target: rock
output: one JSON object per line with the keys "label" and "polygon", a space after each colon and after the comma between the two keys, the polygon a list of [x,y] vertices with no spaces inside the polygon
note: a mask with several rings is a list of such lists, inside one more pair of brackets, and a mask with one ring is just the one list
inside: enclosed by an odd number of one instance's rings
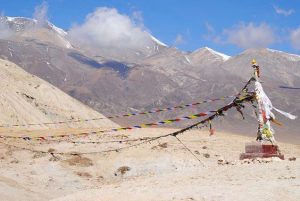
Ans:
{"label": "rock", "polygon": [[163,143],[156,146],[154,146],[150,149],[163,149],[168,147],[168,144],[167,143]]}
{"label": "rock", "polygon": [[15,163],[16,164],[20,162],[16,159],[14,159],[9,163]]}
{"label": "rock", "polygon": [[210,158],[210,154],[208,153],[206,153],[202,155],[206,158]]}
{"label": "rock", "polygon": [[97,181],[101,181],[105,178],[104,177],[100,175],[100,176],[97,177]]}
{"label": "rock", "polygon": [[[122,166],[118,168],[117,171],[118,172],[122,174],[123,175],[128,171],[132,170],[131,169],[130,167],[126,166]],[[117,176],[117,173],[115,173],[115,176]]]}
{"label": "rock", "polygon": [[32,158],[35,159],[36,158],[40,158],[46,156],[46,153],[38,152],[36,152],[33,156]]}
{"label": "rock", "polygon": [[51,154],[51,159],[50,157],[49,161],[55,161],[53,162],[61,160],[61,158],[53,154]]}
{"label": "rock", "polygon": [[86,172],[76,172],[74,173],[80,177],[89,178],[93,177],[92,176],[90,173]]}
{"label": "rock", "polygon": [[262,162],[267,163],[268,163],[272,162],[272,158],[264,158],[263,157]]}
{"label": "rock", "polygon": [[218,160],[218,164],[224,164],[225,161],[223,157],[219,157]]}
{"label": "rock", "polygon": [[296,157],[291,157],[287,160],[292,161],[296,161]]}
{"label": "rock", "polygon": [[246,164],[250,164],[250,160],[249,159],[245,159],[241,161],[243,162],[242,163]]}
{"label": "rock", "polygon": [[65,162],[66,162],[71,166],[75,166],[86,167],[93,166],[93,163],[91,159],[84,157],[78,156],[74,156],[76,157],[73,157],[69,159],[65,160]]}
{"label": "rock", "polygon": [[54,153],[56,150],[52,148],[49,148],[48,151],[50,153]]}
{"label": "rock", "polygon": [[168,146],[167,142],[157,145],[162,148],[167,148]]}

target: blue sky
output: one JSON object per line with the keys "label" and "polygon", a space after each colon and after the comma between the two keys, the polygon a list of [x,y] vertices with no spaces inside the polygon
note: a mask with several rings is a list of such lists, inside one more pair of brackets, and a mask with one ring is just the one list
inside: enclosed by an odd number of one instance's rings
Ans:
{"label": "blue sky", "polygon": [[[231,55],[237,54],[247,48],[256,47],[268,47],[293,53],[300,54],[300,0],[247,0],[243,1],[239,0],[212,0],[208,1],[194,0],[107,0],[48,0],[48,17],[50,21],[59,27],[67,30],[71,28],[74,23],[80,24],[84,23],[86,17],[89,13],[93,13],[97,7],[104,7],[115,8],[120,15],[126,15],[132,18],[138,13],[138,20],[143,23],[143,28],[147,30],[158,39],[170,46],[175,46],[182,50],[191,51],[204,46],[208,46],[218,51]],[[43,1],[25,0],[0,0],[2,14],[9,16],[17,16],[32,17],[36,6],[41,4]]]}

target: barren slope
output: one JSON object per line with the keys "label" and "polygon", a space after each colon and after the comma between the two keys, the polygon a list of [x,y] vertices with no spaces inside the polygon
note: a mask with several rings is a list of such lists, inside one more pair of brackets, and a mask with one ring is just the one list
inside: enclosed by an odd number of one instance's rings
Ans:
{"label": "barren slope", "polygon": [[[0,96],[0,124],[6,126],[13,124],[25,124],[63,121],[75,119],[83,119],[100,118],[104,116],[84,105],[50,84],[33,75],[26,72],[15,64],[4,60],[0,60],[0,85],[1,89]],[[93,121],[82,123],[73,123],[57,125],[46,125],[49,127],[64,127],[68,126],[77,127],[106,127],[117,126],[114,123],[106,119],[99,121]],[[34,126],[30,128],[37,128],[42,126]]]}

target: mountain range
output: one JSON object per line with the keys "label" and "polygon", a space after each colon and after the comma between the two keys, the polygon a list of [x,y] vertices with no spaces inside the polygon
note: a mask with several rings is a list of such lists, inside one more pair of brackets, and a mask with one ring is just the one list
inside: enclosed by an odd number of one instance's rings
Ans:
{"label": "mountain range", "polygon": [[[300,56],[266,48],[256,49],[249,49],[235,56],[228,56],[206,47],[190,52],[185,52],[173,47],[169,47],[148,33],[150,43],[144,47],[133,49],[91,47],[73,40],[67,32],[48,22],[41,25],[36,20],[19,17],[9,17],[1,16],[0,21],[1,26],[6,29],[6,34],[0,37],[0,58],[10,61],[18,65],[26,71],[47,81],[85,104],[106,115],[148,110],[154,108],[162,108],[179,104],[197,102],[205,99],[236,94],[239,90],[252,75],[251,61],[254,57],[261,67],[261,80],[266,92],[276,107],[299,116],[300,112]],[[234,111],[229,113],[223,120],[219,120],[215,126],[233,132],[255,136],[257,125],[254,112],[247,106],[246,120],[242,121],[240,116]],[[128,125],[154,121],[167,118],[171,118],[201,111],[213,110],[227,102],[223,101],[212,105],[205,104],[200,107],[193,107],[185,111],[180,110],[152,115],[115,120],[122,125]],[[277,115],[278,119],[283,122],[285,126],[281,128],[276,128],[280,140],[300,140],[300,136],[298,132],[299,119],[292,121],[287,120]]]}

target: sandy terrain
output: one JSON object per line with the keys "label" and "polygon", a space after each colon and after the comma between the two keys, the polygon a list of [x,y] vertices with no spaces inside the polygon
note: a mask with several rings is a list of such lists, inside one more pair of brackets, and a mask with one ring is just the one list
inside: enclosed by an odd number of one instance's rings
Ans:
{"label": "sandy terrain", "polygon": [[[18,66],[8,61],[0,59],[0,85],[1,89],[0,96],[0,127],[9,127],[14,124],[23,125],[27,125],[19,128],[23,128],[37,129],[50,127],[50,128],[73,127],[89,128],[90,127],[115,127],[118,125],[107,119],[101,114],[95,111],[71,97],[52,85],[41,79],[26,72]],[[69,122],[65,124],[41,124],[46,123],[84,119],[91,119],[94,118],[102,118],[101,121],[89,121],[77,123],[73,123]],[[28,126],[29,122],[31,124],[40,124],[38,125],[34,125]]]}
{"label": "sandy terrain", "polygon": [[[207,130],[192,130],[179,137],[194,153],[201,160],[202,164],[173,137],[116,152],[75,156],[36,153],[7,146],[4,143],[36,150],[44,150],[55,149],[51,152],[85,152],[106,150],[129,145],[138,142],[122,143],[113,143],[107,141],[130,139],[164,134],[174,131],[173,129],[163,129],[153,128],[114,133],[105,135],[80,138],[72,141],[96,141],[107,142],[100,144],[76,144],[65,142],[44,142],[1,139],[0,150],[0,192],[2,201],[23,200],[33,201],[38,200],[72,201],[119,200],[205,200],[209,201],[226,200],[300,200],[300,146],[296,145],[279,143],[281,150],[285,155],[286,160],[282,161],[274,159],[265,161],[239,161],[239,155],[244,149],[244,144],[252,139],[245,137],[217,132],[215,136],[209,137]],[[288,161],[292,157],[296,157],[296,161]]]}

